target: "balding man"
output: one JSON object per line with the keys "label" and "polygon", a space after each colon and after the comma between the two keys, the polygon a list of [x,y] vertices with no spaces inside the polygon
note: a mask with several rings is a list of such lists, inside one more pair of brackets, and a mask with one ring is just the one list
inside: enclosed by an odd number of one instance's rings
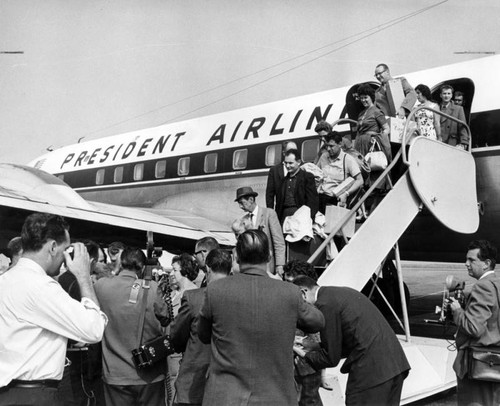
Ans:
{"label": "balding man", "polygon": [[[391,74],[389,67],[383,63],[376,66],[375,71],[375,78],[381,83],[375,94],[375,105],[383,112],[385,116],[390,116],[389,100],[387,93],[387,85],[390,80],[394,80]],[[415,90],[404,77],[396,78],[401,81],[404,94],[404,99],[400,106],[397,106],[396,116],[403,118],[407,116],[414,106],[417,99]]]}

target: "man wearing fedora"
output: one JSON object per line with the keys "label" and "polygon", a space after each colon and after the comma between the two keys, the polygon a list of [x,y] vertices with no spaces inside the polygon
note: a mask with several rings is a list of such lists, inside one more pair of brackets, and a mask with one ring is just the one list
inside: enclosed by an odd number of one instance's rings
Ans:
{"label": "man wearing fedora", "polygon": [[277,216],[276,212],[272,209],[264,207],[258,206],[256,200],[257,193],[250,187],[246,186],[237,189],[235,202],[237,202],[240,208],[248,214],[245,215],[252,224],[254,229],[260,229],[265,233],[269,241],[269,245],[271,253],[271,258],[268,264],[268,270],[273,274],[277,273],[281,276],[283,272],[283,267],[285,264],[285,243],[280,223]]}

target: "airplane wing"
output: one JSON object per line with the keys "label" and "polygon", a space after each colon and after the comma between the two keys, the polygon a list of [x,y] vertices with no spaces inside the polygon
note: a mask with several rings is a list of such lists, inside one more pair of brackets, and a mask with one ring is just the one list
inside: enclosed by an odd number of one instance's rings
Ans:
{"label": "airplane wing", "polygon": [[192,251],[195,241],[207,236],[213,236],[221,245],[228,246],[234,245],[234,238],[230,232],[217,227],[216,232],[201,228],[202,220],[181,212],[170,213],[173,217],[168,217],[168,212],[164,211],[146,210],[88,201],[84,199],[60,179],[43,171],[29,167],[10,164],[0,164],[0,225],[4,239],[19,235],[25,217],[32,212],[44,212],[61,215],[67,219],[71,226],[71,235],[73,239],[88,238],[103,242],[119,241],[139,246],[146,245],[146,231],[153,231],[156,244],[171,252]]}

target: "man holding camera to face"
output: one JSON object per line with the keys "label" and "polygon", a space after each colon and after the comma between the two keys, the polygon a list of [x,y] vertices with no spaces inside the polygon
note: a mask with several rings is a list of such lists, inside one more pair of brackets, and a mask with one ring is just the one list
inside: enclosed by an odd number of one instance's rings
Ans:
{"label": "man holding camera to face", "polygon": [[500,403],[500,375],[497,382],[474,378],[472,354],[472,348],[497,347],[495,352],[499,353],[500,339],[500,329],[499,320],[500,314],[499,303],[500,279],[496,277],[494,270],[496,262],[497,249],[485,240],[473,241],[469,244],[465,263],[469,276],[478,280],[473,287],[463,310],[458,300],[450,298],[450,306],[454,321],[458,328],[456,336],[456,344],[458,351],[453,367],[457,375],[457,395],[458,405],[491,405]]}
{"label": "man holding camera to face", "polygon": [[[70,245],[69,226],[62,217],[50,214],[36,213],[27,217],[23,226],[21,235],[23,248],[23,253],[17,264],[0,278],[0,405],[16,404],[31,405],[61,405],[57,389],[63,374],[67,342],[68,338],[78,342],[95,343],[102,339],[104,329],[107,323],[107,318],[100,310],[91,282],[89,256],[83,244],[77,243],[73,245],[73,259],[66,250]],[[75,275],[80,288],[82,298],[79,302],[71,298],[52,277],[58,275],[62,263]]]}

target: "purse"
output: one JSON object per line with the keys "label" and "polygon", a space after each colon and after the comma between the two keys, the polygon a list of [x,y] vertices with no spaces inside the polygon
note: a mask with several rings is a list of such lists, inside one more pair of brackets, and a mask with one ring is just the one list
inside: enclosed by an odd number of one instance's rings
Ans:
{"label": "purse", "polygon": [[[170,343],[170,337],[166,335],[159,336],[143,344],[142,343],[144,329],[144,325],[148,293],[150,289],[150,283],[151,275],[147,273],[142,284],[142,288],[144,291],[142,298],[138,332],[138,347],[132,350],[132,358],[137,370],[138,369],[143,369],[166,359],[167,356],[172,354],[174,351]],[[170,303],[169,310],[171,312],[172,307]],[[169,295],[167,300],[171,300]]]}
{"label": "purse", "polygon": [[372,144],[368,153],[366,154],[365,159],[370,167],[371,171],[382,171],[386,169],[388,165],[388,161],[386,155],[382,150],[378,141],[374,138],[372,138]]}
{"label": "purse", "polygon": [[468,377],[471,379],[495,382],[500,382],[500,347],[467,347],[468,365]]}

